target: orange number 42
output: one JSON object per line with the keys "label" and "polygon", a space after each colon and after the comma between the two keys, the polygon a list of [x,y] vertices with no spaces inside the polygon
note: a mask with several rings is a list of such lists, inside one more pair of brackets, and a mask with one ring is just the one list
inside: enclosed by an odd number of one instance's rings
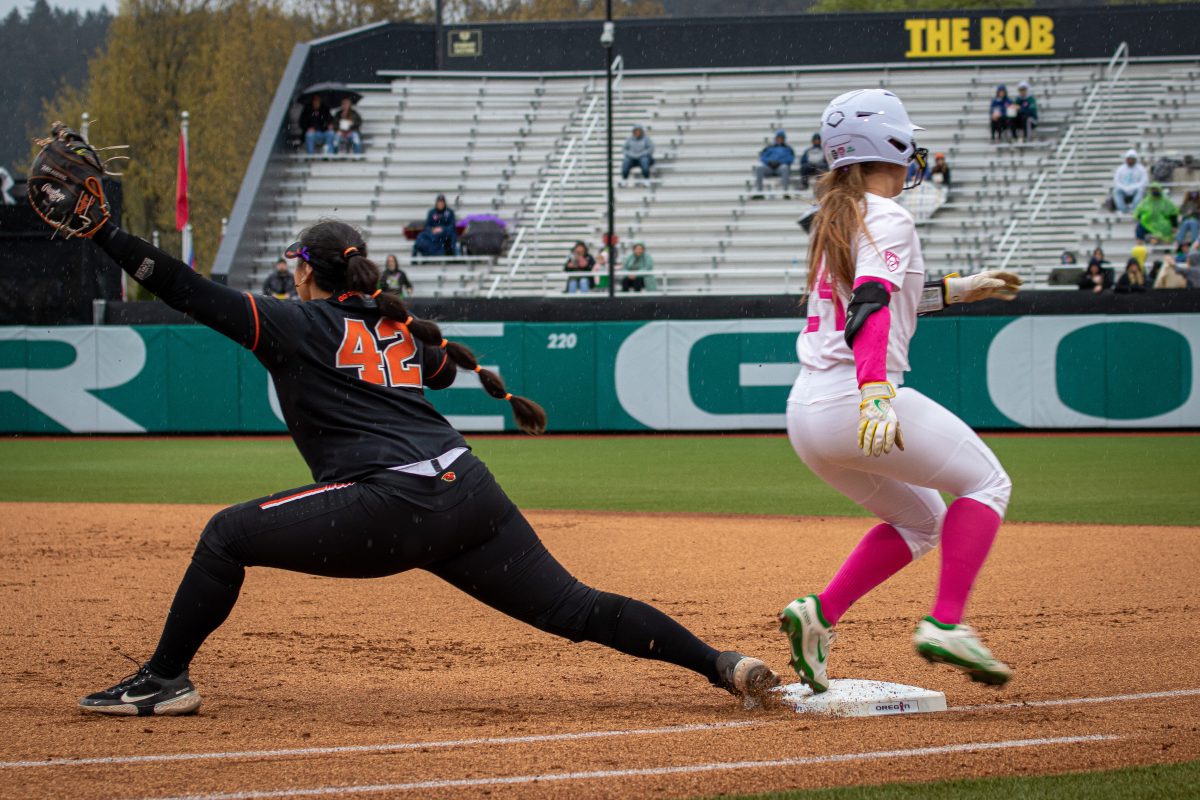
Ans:
{"label": "orange number 42", "polygon": [[337,353],[336,366],[340,368],[356,368],[360,379],[377,385],[394,387],[409,386],[419,387],[422,383],[420,364],[410,362],[416,354],[417,350],[410,333],[403,324],[383,317],[376,325],[374,335],[363,320],[346,318],[345,323],[345,333]]}

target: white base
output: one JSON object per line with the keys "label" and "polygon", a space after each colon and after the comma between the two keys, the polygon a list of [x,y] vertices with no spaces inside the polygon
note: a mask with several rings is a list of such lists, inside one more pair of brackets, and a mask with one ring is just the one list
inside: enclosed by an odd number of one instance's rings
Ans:
{"label": "white base", "polygon": [[829,691],[815,695],[811,688],[801,683],[795,683],[780,687],[775,690],[782,693],[784,703],[790,706],[798,713],[819,713],[834,716],[859,717],[944,711],[947,707],[944,693],[917,687],[894,683],[853,679],[836,679],[830,681]]}

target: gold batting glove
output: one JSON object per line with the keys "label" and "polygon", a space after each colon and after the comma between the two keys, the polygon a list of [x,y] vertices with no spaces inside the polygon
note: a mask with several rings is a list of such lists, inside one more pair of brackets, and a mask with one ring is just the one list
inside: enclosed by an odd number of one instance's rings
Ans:
{"label": "gold batting glove", "polygon": [[879,456],[890,451],[894,444],[899,450],[904,451],[903,437],[900,432],[899,421],[891,402],[897,396],[893,384],[886,382],[865,383],[860,389],[861,396],[858,431],[858,445],[865,456]]}
{"label": "gold batting glove", "polygon": [[1023,282],[1016,274],[1007,271],[991,270],[964,277],[954,275],[948,276],[944,279],[946,304],[969,303],[992,297],[1007,300],[1013,300]]}

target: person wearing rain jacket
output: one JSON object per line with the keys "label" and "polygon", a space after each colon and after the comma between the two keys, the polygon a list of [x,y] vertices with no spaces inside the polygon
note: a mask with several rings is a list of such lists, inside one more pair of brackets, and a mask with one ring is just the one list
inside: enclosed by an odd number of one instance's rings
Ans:
{"label": "person wearing rain jacket", "polygon": [[[652,274],[654,269],[654,260],[646,251],[644,242],[640,240],[634,240],[632,252],[624,258],[623,269],[627,273],[622,280],[622,292],[649,290],[654,292],[657,288],[656,277]],[[639,275],[635,273],[652,273],[644,275]]]}
{"label": "person wearing rain jacket", "polygon": [[428,212],[423,229],[414,243],[413,254],[430,257],[453,256],[457,254],[456,229],[457,222],[454,210],[449,208],[444,195],[439,194],[436,198],[434,207]]}
{"label": "person wearing rain jacket", "polygon": [[631,136],[626,139],[623,149],[622,180],[627,180],[634,166],[639,166],[644,179],[650,179],[650,169],[654,162],[654,145],[652,140],[646,135],[641,125],[635,125],[632,130]]}
{"label": "person wearing rain jacket", "polygon": [[785,198],[790,198],[790,169],[795,160],[795,152],[786,142],[786,131],[778,130],[775,135],[773,144],[769,145],[762,150],[759,157],[760,163],[755,170],[756,178],[756,192],[755,199],[762,199],[763,181],[765,177],[780,177]]}
{"label": "person wearing rain jacket", "polygon": [[1140,242],[1167,242],[1173,239],[1179,215],[1178,209],[1164,192],[1161,184],[1153,181],[1149,186],[1149,193],[1134,209],[1133,216],[1136,221],[1135,238]]}
{"label": "person wearing rain jacket", "polygon": [[1009,106],[1013,103],[1007,94],[1006,85],[997,85],[995,94],[990,103],[989,111],[991,131],[991,140],[996,141],[1003,141],[1010,129],[1009,114]]}
{"label": "person wearing rain jacket", "polygon": [[1128,213],[1141,202],[1146,188],[1149,182],[1149,178],[1146,168],[1139,163],[1138,152],[1132,148],[1125,153],[1124,163],[1115,170],[1113,182],[1112,198],[1116,211]]}
{"label": "person wearing rain jacket", "polygon": [[1022,80],[1018,85],[1018,95],[1013,101],[1017,108],[1017,112],[1013,122],[1013,136],[1021,135],[1028,142],[1031,138],[1033,129],[1037,126],[1038,118],[1038,110],[1037,101],[1030,91],[1030,84]]}

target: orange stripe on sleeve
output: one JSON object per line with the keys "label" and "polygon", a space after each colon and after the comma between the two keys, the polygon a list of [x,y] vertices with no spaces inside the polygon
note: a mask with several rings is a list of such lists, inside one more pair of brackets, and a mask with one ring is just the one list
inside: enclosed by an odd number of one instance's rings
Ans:
{"label": "orange stripe on sleeve", "polygon": [[448,353],[443,352],[443,358],[438,368],[428,377],[431,379],[437,376],[442,370],[446,364],[448,359]]}
{"label": "orange stripe on sleeve", "polygon": [[260,321],[256,303],[252,294],[246,291],[246,295],[250,302],[254,320],[254,338],[253,343],[250,349],[252,352],[256,350],[259,343],[260,335]]}

